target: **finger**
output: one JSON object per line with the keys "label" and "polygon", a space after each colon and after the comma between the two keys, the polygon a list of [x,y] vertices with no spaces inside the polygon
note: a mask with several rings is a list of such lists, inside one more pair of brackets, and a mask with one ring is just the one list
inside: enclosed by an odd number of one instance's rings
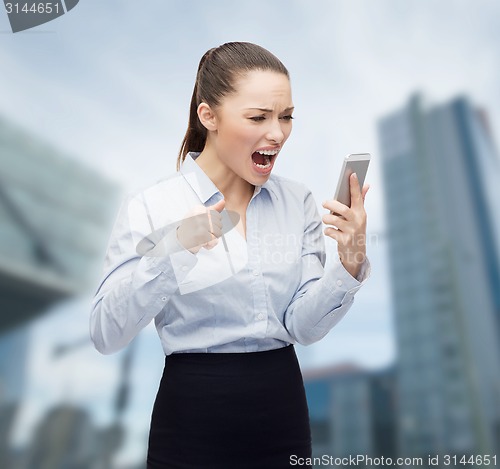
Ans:
{"label": "finger", "polygon": [[363,188],[362,193],[363,203],[364,203],[366,195],[366,194],[368,191],[370,187],[370,184],[365,184]]}
{"label": "finger", "polygon": [[204,232],[206,233],[192,238],[187,239],[185,245],[187,249],[191,249],[200,247],[209,242],[213,239],[213,237],[210,233],[206,232]]}
{"label": "finger", "polygon": [[207,208],[207,213],[209,226],[208,231],[210,232],[211,236],[215,237],[214,233],[213,235],[214,229],[214,227],[212,221],[212,216],[211,214],[212,210],[208,210]]}
{"label": "finger", "polygon": [[340,230],[330,227],[326,227],[323,233],[338,242],[337,243],[341,244],[345,243],[346,238],[347,239],[345,234]]}
{"label": "finger", "polygon": [[341,234],[342,233],[338,230],[332,227],[328,227],[324,229],[324,234],[337,241],[338,242],[340,238]]}
{"label": "finger", "polygon": [[330,226],[327,227],[323,229],[324,233],[324,234],[330,236],[330,235],[338,232],[338,230],[337,229]]}
{"label": "finger", "polygon": [[342,216],[342,217],[346,217],[349,211],[349,207],[334,199],[331,199],[324,202],[323,202],[322,206],[326,209],[330,211],[331,213]]}
{"label": "finger", "polygon": [[221,228],[223,223],[221,214],[217,211],[212,209],[210,211],[210,217],[213,227],[217,227]]}
{"label": "finger", "polygon": [[223,225],[220,213],[212,209],[209,213],[209,223],[208,230],[213,237],[219,238],[223,233]]}
{"label": "finger", "polygon": [[221,213],[225,206],[225,199],[221,199],[220,201],[213,205],[206,208],[216,210],[216,211]]}
{"label": "finger", "polygon": [[205,214],[206,212],[206,207],[203,205],[197,205],[193,207],[188,212],[186,215],[186,218],[188,218],[192,216],[201,215]]}
{"label": "finger", "polygon": [[199,240],[205,242],[211,239],[210,230],[210,220],[207,212],[205,210],[205,213],[194,216],[187,220],[186,227],[186,232],[195,240]]}
{"label": "finger", "polygon": [[214,226],[212,231],[211,234],[217,238],[221,237],[223,234],[222,228]]}
{"label": "finger", "polygon": [[355,207],[361,205],[362,203],[362,195],[360,186],[359,181],[355,172],[351,174],[350,179],[350,187],[351,203],[351,207]]}
{"label": "finger", "polygon": [[213,232],[217,231],[221,231],[223,227],[223,225],[222,223],[217,221],[212,218],[212,230]]}
{"label": "finger", "polygon": [[206,243],[202,246],[203,248],[208,250],[212,249],[217,245],[219,240],[216,238]]}
{"label": "finger", "polygon": [[339,229],[343,231],[347,228],[349,222],[343,217],[329,213],[324,215],[323,214],[322,220],[324,224],[328,225],[332,225]]}

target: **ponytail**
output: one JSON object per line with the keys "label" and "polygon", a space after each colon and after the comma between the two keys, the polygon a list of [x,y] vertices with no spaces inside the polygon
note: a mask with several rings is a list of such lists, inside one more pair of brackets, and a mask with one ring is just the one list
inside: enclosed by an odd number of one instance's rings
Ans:
{"label": "ponytail", "polygon": [[191,151],[200,152],[203,150],[207,136],[207,129],[200,123],[197,113],[197,109],[201,101],[198,91],[198,85],[200,78],[200,73],[203,66],[209,56],[215,48],[212,48],[205,53],[202,57],[199,64],[195,83],[190,105],[190,110],[187,130],[182,142],[177,161],[177,171],[179,171],[181,164],[185,160],[187,153]]}
{"label": "ponytail", "polygon": [[207,133],[207,129],[200,123],[197,113],[198,104],[197,95],[197,84],[196,82],[191,101],[189,119],[188,124],[188,128],[184,137],[177,160],[177,171],[179,170],[182,163],[185,159],[188,152],[191,151],[201,152],[203,149],[206,141]]}

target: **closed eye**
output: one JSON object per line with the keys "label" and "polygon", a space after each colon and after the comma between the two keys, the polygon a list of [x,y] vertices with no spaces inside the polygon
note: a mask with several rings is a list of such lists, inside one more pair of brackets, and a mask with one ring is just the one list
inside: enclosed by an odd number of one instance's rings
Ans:
{"label": "closed eye", "polygon": [[249,119],[254,121],[257,122],[265,120],[265,116],[253,116],[255,117],[250,117]]}
{"label": "closed eye", "polygon": [[285,115],[287,116],[282,116],[280,119],[287,121],[290,121],[295,118],[291,115]]}

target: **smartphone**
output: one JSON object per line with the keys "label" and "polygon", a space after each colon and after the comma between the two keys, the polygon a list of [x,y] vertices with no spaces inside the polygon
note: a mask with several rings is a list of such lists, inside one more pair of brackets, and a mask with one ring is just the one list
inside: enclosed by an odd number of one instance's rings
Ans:
{"label": "smartphone", "polygon": [[338,182],[334,198],[344,204],[350,207],[351,203],[349,178],[354,171],[357,175],[358,181],[361,189],[363,186],[371,156],[369,153],[360,153],[358,154],[351,154],[345,157]]}

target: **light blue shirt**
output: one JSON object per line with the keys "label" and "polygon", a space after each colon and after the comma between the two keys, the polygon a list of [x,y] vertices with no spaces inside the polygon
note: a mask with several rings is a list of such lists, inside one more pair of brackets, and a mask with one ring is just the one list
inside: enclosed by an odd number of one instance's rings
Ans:
{"label": "light blue shirt", "polygon": [[262,186],[256,186],[246,212],[246,239],[232,225],[229,216],[223,216],[225,234],[213,249],[201,249],[196,255],[183,248],[177,240],[175,229],[196,205],[211,206],[224,197],[196,162],[197,153],[188,153],[180,171],[148,187],[127,195],[122,203],[110,237],[101,280],[92,303],[90,322],[90,334],[97,350],[108,355],[126,346],[136,334],[154,319],[165,354],[192,352],[252,352],[280,348],[293,343],[307,345],[322,339],[351,307],[355,294],[370,275],[370,264],[366,257],[357,278],[352,277],[337,258],[325,271],[325,246],[322,222],[312,195],[304,185],[273,174]]}

